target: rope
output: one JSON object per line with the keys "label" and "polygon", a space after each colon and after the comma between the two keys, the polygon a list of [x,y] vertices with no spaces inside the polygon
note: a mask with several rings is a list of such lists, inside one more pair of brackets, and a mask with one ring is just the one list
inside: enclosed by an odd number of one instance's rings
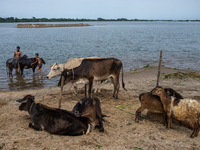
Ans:
{"label": "rope", "polygon": [[74,71],[72,67],[73,79],[74,82]]}
{"label": "rope", "polygon": [[[125,110],[120,107],[130,107],[128,106],[116,106],[114,107],[122,111],[123,111],[132,115],[136,115],[135,114]],[[147,117],[143,116],[140,117],[143,118],[147,119]],[[131,106],[134,107],[136,106]]]}
{"label": "rope", "polygon": [[32,107],[35,102],[34,101],[31,105],[30,109],[29,110],[29,114],[30,114]]}

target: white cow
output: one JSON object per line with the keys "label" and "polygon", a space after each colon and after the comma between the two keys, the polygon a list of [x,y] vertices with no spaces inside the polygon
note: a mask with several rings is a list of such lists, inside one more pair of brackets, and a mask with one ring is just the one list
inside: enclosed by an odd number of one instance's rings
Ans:
{"label": "white cow", "polygon": [[[80,66],[81,62],[82,64],[83,59],[101,59],[98,57],[88,57],[86,58],[72,58],[68,60],[66,64],[59,64],[55,63],[51,66],[50,67],[51,69],[48,75],[47,76],[48,79],[50,79],[54,77],[59,76],[64,69],[70,69]],[[74,94],[77,94],[77,84],[82,83],[86,84],[84,80],[80,80],[74,83]],[[95,93],[99,91],[100,93],[100,88],[95,88]],[[98,85],[101,82],[97,82]]]}

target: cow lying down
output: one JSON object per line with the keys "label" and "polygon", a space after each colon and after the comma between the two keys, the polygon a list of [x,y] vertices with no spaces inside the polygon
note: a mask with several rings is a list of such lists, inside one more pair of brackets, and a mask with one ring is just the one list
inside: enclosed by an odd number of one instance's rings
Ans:
{"label": "cow lying down", "polygon": [[101,117],[105,117],[105,115],[102,115],[102,113],[100,105],[100,100],[98,98],[94,97],[95,98],[85,98],[80,100],[74,107],[72,111],[77,117],[84,117],[89,119],[89,127],[88,127],[89,129],[91,125],[91,130],[95,128],[97,126],[99,126],[100,132],[104,132],[103,123],[104,119]]}
{"label": "cow lying down", "polygon": [[[31,119],[32,123],[29,123],[29,127],[33,128],[38,131],[46,130],[48,132],[52,134],[67,135],[73,136],[87,134],[90,132],[90,124],[93,123],[90,119],[92,117],[78,117],[72,112],[71,112],[64,110],[55,108],[51,108],[42,104],[34,102],[35,97],[30,95],[26,95],[23,99],[19,99],[16,101],[22,104],[19,106],[19,110],[23,111],[28,111],[28,112],[31,117]],[[91,112],[92,114],[96,112],[98,110],[94,109],[92,111],[88,109],[85,109],[86,112]],[[77,110],[76,109],[79,105],[76,104],[73,110]],[[100,127],[102,127],[100,131],[103,132],[103,126]],[[96,102],[99,103],[100,105],[100,102]]]}
{"label": "cow lying down", "polygon": [[77,117],[72,113],[68,111],[51,108],[39,103],[35,103],[34,100],[34,96],[28,95],[21,99],[16,100],[22,104],[19,106],[19,110],[29,111],[28,112],[31,117],[31,119],[32,123],[29,123],[29,127],[33,128],[38,131],[46,130],[48,132],[52,134],[67,135],[73,136],[87,134],[88,123],[88,121],[87,120],[83,118]]}

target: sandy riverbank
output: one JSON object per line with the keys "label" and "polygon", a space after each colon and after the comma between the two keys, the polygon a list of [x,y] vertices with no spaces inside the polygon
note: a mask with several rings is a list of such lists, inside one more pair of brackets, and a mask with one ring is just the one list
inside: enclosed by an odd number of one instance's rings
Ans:
{"label": "sandy riverbank", "polygon": [[[138,97],[140,93],[147,92],[154,88],[156,84],[157,69],[154,67],[149,68],[142,68],[135,71],[125,72],[124,75],[124,79],[127,92],[121,88],[120,89],[118,102],[112,99],[113,87],[111,83],[103,84],[102,87],[102,91],[92,95],[100,99],[103,114],[110,116],[110,117],[105,118],[106,122],[104,125],[105,133],[100,133],[98,129],[96,129],[88,135],[86,135],[75,137],[52,135],[44,131],[39,132],[29,128],[30,119],[27,112],[22,112],[18,110],[19,104],[15,102],[16,99],[21,98],[27,94],[32,94],[36,96],[36,101],[51,107],[58,107],[59,88],[57,87],[46,88],[37,90],[4,92],[0,92],[0,148],[2,144],[4,150],[11,149],[31,149],[46,150],[55,149],[59,150],[70,149],[135,149],[139,148],[146,149],[200,149],[200,132],[198,137],[193,139],[189,138],[192,130],[179,126],[173,124],[174,129],[168,130],[162,124],[155,121],[151,121],[150,119],[144,119],[138,123],[134,123],[135,116],[122,111],[116,108],[116,106],[129,106],[127,107],[121,107],[126,110],[133,113],[139,108],[140,104]],[[162,67],[160,85],[164,87],[170,87],[181,93],[184,97],[200,99],[200,81],[197,79],[186,78],[180,79],[162,79],[167,74],[178,72],[188,72],[191,70],[175,70],[171,68]],[[84,97],[83,90],[80,88],[78,96],[73,96],[73,90],[68,90],[71,85],[70,84],[65,86],[64,94],[62,104],[62,109],[71,110],[78,100]],[[147,111],[145,111],[141,114],[145,116]],[[121,76],[120,78],[120,85],[121,83]]]}
{"label": "sandy riverbank", "polygon": [[92,25],[80,23],[81,24],[19,24],[18,23],[17,28],[42,28],[57,27],[73,27],[88,26],[92,26]]}

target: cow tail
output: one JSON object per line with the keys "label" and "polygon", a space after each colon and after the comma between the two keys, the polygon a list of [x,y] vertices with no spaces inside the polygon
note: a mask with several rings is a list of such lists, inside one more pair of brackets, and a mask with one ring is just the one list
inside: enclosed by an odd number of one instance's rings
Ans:
{"label": "cow tail", "polygon": [[20,73],[20,64],[18,60],[18,73]]}
{"label": "cow tail", "polygon": [[122,65],[122,85],[123,89],[127,91],[125,87],[125,85],[123,79],[123,63]]}

